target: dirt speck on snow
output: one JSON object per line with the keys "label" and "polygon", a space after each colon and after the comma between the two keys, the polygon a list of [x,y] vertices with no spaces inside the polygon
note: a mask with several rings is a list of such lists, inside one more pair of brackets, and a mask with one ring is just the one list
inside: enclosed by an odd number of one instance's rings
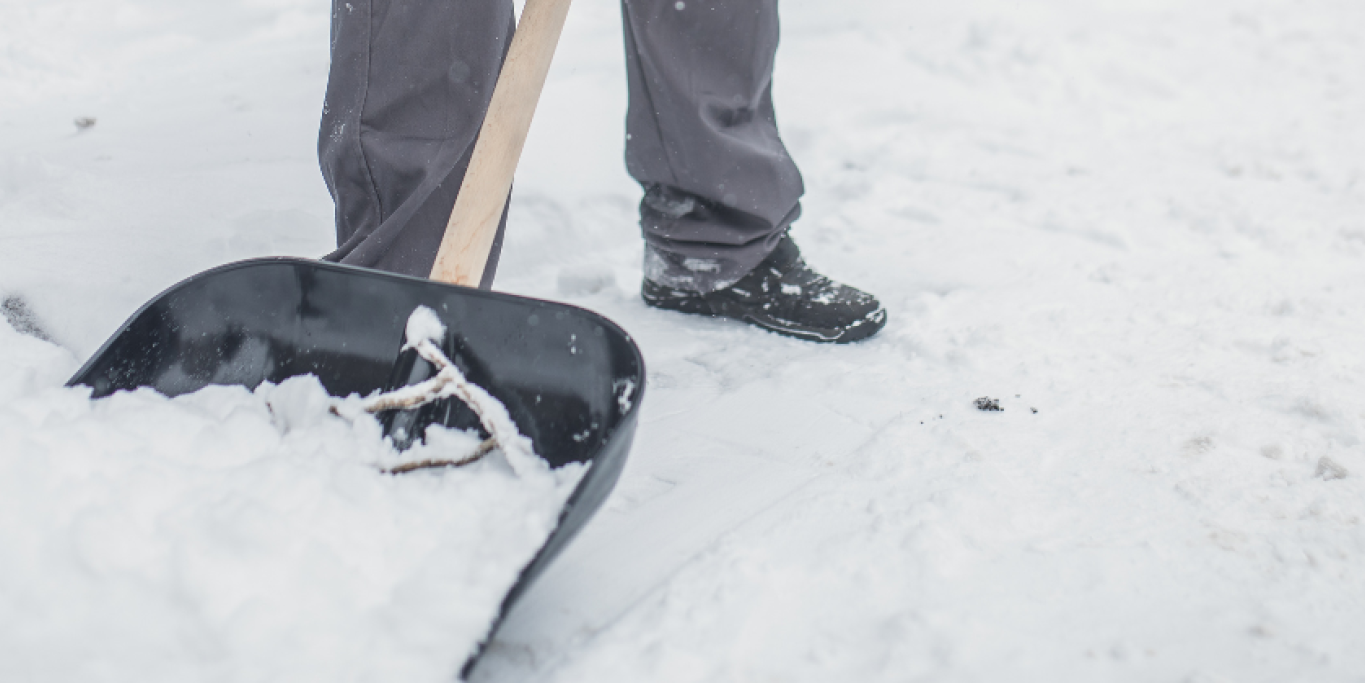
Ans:
{"label": "dirt speck on snow", "polygon": [[0,303],[0,314],[18,332],[35,337],[44,341],[53,342],[53,340],[40,324],[37,318],[23,298],[17,295],[8,295]]}
{"label": "dirt speck on snow", "polygon": [[1338,463],[1325,456],[1319,459],[1316,468],[1314,476],[1327,481],[1346,478],[1349,474],[1348,470]]}

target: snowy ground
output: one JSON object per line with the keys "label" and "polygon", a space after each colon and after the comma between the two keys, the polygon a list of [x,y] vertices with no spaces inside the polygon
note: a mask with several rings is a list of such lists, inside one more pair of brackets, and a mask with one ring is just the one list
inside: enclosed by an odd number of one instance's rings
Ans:
{"label": "snowy ground", "polygon": [[[882,296],[892,318],[879,338],[848,348],[815,347],[731,324],[648,310],[639,301],[636,190],[620,165],[624,90],[616,5],[602,0],[578,0],[522,166],[498,289],[582,305],[614,318],[638,339],[650,368],[650,389],[631,462],[612,501],[508,619],[476,681],[1092,681],[1361,681],[1365,675],[1365,409],[1360,380],[1365,360],[1365,5],[1347,0],[839,2],[786,4],[776,95],[785,138],[804,170],[809,194],[795,234],[814,265]],[[38,354],[30,378],[55,386],[140,304],[180,278],[229,260],[267,254],[319,255],[331,248],[330,207],[312,156],[327,59],[327,7],[318,0],[49,0],[1,2],[0,56],[0,296],[21,293],[60,346]],[[15,461],[15,435],[0,433],[0,457]],[[998,397],[1004,412],[976,411],[979,396]],[[16,514],[0,521],[12,531],[31,522]],[[82,133],[71,122],[84,115],[99,121]]]}

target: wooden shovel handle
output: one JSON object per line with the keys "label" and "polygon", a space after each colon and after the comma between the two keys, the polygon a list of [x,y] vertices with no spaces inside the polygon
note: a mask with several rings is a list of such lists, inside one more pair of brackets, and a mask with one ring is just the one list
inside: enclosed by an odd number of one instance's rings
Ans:
{"label": "wooden shovel handle", "polygon": [[429,278],[453,284],[476,287],[480,282],[510,190],[513,178],[570,4],[570,0],[527,0],[507,56],[502,68],[467,170]]}

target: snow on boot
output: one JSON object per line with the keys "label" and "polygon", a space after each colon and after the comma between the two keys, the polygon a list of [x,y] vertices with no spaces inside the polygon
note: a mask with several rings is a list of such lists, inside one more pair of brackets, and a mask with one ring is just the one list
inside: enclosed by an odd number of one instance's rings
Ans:
{"label": "snow on boot", "polygon": [[646,304],[657,308],[744,321],[777,333],[809,341],[829,343],[850,343],[870,337],[886,325],[887,313],[873,295],[834,281],[810,269],[801,257],[799,249],[790,236],[784,236],[776,249],[752,271],[729,287],[705,294],[664,286],[647,279],[642,282],[642,297]]}

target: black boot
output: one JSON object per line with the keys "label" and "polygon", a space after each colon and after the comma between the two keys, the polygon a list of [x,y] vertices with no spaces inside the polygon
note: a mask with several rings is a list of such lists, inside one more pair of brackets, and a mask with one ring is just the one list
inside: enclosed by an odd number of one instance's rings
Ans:
{"label": "black boot", "polygon": [[724,317],[744,321],[777,333],[810,341],[832,343],[850,343],[870,337],[885,325],[888,315],[874,296],[834,281],[811,270],[805,263],[796,244],[789,236],[785,236],[774,251],[751,272],[730,286],[707,294],[671,288],[645,279],[642,286],[642,297],[647,304],[654,307],[715,317]]}

